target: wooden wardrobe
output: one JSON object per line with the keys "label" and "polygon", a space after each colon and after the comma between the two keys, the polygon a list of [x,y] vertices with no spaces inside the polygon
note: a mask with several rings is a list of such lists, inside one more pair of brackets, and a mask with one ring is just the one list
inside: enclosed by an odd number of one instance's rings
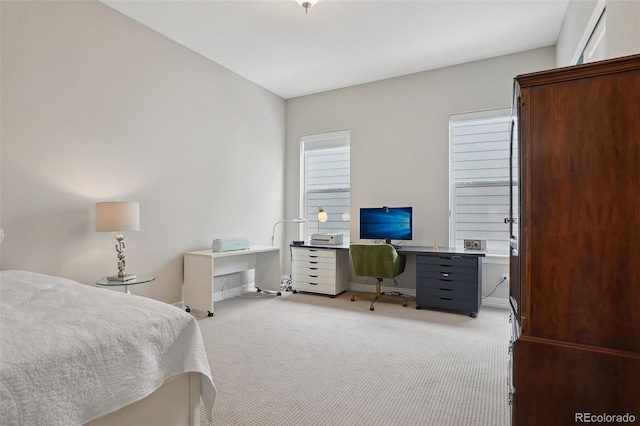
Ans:
{"label": "wooden wardrobe", "polygon": [[564,425],[586,423],[605,424],[622,423],[623,415],[640,425],[640,55],[517,76],[514,83],[514,127],[512,147],[512,183],[510,281],[511,320],[513,325],[509,381],[512,425]]}

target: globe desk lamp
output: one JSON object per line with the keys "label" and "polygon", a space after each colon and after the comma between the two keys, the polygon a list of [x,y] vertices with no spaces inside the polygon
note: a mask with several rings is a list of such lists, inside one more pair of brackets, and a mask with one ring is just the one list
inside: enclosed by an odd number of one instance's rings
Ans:
{"label": "globe desk lamp", "polygon": [[126,282],[136,278],[136,274],[127,274],[125,271],[126,264],[125,259],[125,247],[123,231],[140,231],[140,225],[139,202],[123,202],[118,201],[114,202],[100,202],[96,203],[96,232],[117,232],[116,237],[116,249],[118,261],[118,271],[117,275],[106,277],[110,281],[115,281]]}
{"label": "globe desk lamp", "polygon": [[271,239],[271,246],[275,245],[274,244],[275,233],[276,227],[278,224],[288,222],[301,223],[306,222],[307,218],[298,218],[294,219],[282,220],[275,223],[273,227]]}
{"label": "globe desk lamp", "polygon": [[328,215],[320,206],[317,214],[318,222],[318,234],[320,231],[320,223],[323,222],[321,223],[327,222],[328,218]]}

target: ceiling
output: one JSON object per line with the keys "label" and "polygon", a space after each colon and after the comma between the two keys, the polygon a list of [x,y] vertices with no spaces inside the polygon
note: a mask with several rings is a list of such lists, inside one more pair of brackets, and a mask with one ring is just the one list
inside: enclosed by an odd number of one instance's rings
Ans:
{"label": "ceiling", "polygon": [[569,0],[421,0],[405,1],[359,0],[323,0],[306,13],[294,0],[141,0],[101,0],[107,5],[278,95],[286,99],[532,49],[555,45]]}

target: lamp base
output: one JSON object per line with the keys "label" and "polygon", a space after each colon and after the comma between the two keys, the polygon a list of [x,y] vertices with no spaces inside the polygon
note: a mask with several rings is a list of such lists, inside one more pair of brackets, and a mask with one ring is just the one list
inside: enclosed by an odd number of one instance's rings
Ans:
{"label": "lamp base", "polygon": [[125,282],[137,279],[135,274],[126,274],[122,277],[117,275],[111,276],[106,277],[108,281],[112,281]]}

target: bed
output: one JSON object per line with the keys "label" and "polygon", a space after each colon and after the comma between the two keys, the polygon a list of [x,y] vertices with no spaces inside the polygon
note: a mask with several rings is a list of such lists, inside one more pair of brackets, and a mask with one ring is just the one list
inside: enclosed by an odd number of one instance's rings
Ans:
{"label": "bed", "polygon": [[200,421],[200,400],[210,421],[216,393],[197,321],[182,309],[151,299],[84,285],[67,279],[23,271],[1,271],[0,277],[0,424],[5,425],[181,425],[198,425]]}

